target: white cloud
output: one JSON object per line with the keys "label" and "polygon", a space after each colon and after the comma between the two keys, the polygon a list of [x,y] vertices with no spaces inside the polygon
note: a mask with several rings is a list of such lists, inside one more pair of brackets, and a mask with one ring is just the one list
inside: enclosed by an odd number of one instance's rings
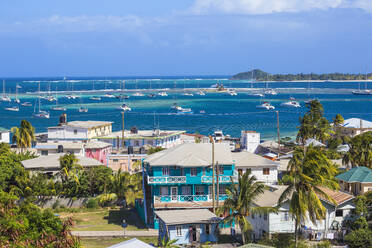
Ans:
{"label": "white cloud", "polygon": [[372,0],[195,0],[194,4],[190,7],[191,12],[195,14],[221,13],[228,14],[267,14],[285,12],[300,12],[314,10],[326,10],[336,8],[359,8],[368,11],[372,11]]}

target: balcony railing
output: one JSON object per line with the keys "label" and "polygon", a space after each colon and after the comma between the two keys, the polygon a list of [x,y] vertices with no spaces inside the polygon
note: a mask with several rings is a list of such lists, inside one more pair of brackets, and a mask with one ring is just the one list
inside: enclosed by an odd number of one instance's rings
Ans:
{"label": "balcony railing", "polygon": [[[219,183],[226,183],[233,182],[237,181],[237,176],[233,175],[235,176],[219,176]],[[202,176],[201,181],[203,183],[212,183],[212,181],[213,177],[211,176]],[[217,181],[217,177],[215,177],[215,182]]]}
{"label": "balcony railing", "polygon": [[148,177],[148,183],[151,184],[162,183],[169,184],[186,183],[186,176],[170,176],[166,177]]}
{"label": "balcony railing", "polygon": [[[164,196],[154,196],[154,203],[160,203],[177,202],[181,203],[186,202],[211,202],[213,197],[210,195],[168,195]],[[227,197],[227,195],[224,195],[220,194],[219,196],[219,200],[222,201],[224,201]]]}

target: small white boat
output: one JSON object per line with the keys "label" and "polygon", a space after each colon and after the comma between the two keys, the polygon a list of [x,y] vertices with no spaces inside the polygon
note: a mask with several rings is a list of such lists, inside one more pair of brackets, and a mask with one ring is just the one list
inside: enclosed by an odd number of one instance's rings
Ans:
{"label": "small white boat", "polygon": [[144,94],[140,92],[137,92],[132,95],[134,96],[144,96]]}
{"label": "small white boat", "polygon": [[53,96],[47,96],[46,99],[47,100],[51,102],[56,100],[57,99]]}
{"label": "small white boat", "polygon": [[106,93],[104,96],[104,97],[109,98],[115,98],[115,96],[114,95],[110,93]]}
{"label": "small white boat", "polygon": [[123,110],[126,111],[131,111],[131,108],[125,104],[123,104],[118,108]]}
{"label": "small white boat", "polygon": [[372,91],[367,89],[363,90],[358,90],[352,91],[352,94],[357,95],[372,95]]}
{"label": "small white boat", "polygon": [[11,98],[8,96],[2,96],[1,99],[1,101],[6,102],[11,102]]}
{"label": "small white boat", "polygon": [[21,106],[28,107],[32,107],[32,103],[30,102],[25,102],[21,104]]}
{"label": "small white boat", "polygon": [[4,109],[8,111],[18,112],[19,111],[19,107],[17,106],[11,106],[13,107],[8,107]]}
{"label": "small white boat", "polygon": [[202,96],[206,95],[204,91],[201,90],[196,93],[196,94]]}
{"label": "small white boat", "polygon": [[268,102],[264,102],[261,104],[256,106],[256,108],[270,110],[272,110],[276,108]]}
{"label": "small white boat", "polygon": [[264,92],[264,93],[268,95],[277,95],[278,93],[273,89],[269,89]]}
{"label": "small white boat", "polygon": [[193,96],[193,93],[189,93],[187,92],[182,95],[186,96]]}
{"label": "small white boat", "polygon": [[93,96],[88,99],[96,101],[101,101],[101,97],[95,96]]}
{"label": "small white boat", "polygon": [[79,95],[75,95],[71,94],[73,95],[67,95],[67,98],[70,99],[76,99],[81,97]]}
{"label": "small white boat", "polygon": [[20,100],[18,99],[14,99],[14,102],[19,104],[20,102]]}
{"label": "small white boat", "polygon": [[238,93],[234,90],[228,90],[227,93],[232,96],[236,96],[237,94]]}
{"label": "small white boat", "polygon": [[38,112],[33,114],[33,117],[44,119],[48,119],[50,118],[50,114],[48,112],[44,111],[40,111]]}
{"label": "small white boat", "polygon": [[205,114],[206,113],[205,110],[200,110],[199,114],[200,113],[201,114]]}
{"label": "small white boat", "polygon": [[256,93],[252,94],[252,96],[264,97],[264,94],[260,93]]}
{"label": "small white boat", "polygon": [[284,107],[298,108],[301,107],[300,103],[297,101],[293,99],[290,100],[290,101],[282,103],[281,106]]}
{"label": "small white boat", "polygon": [[168,96],[167,92],[163,91],[164,92],[159,92],[158,95],[161,96]]}
{"label": "small white boat", "polygon": [[177,109],[177,114],[193,114],[193,112],[191,108],[182,108],[180,109],[181,110]]}
{"label": "small white boat", "polygon": [[66,108],[65,107],[55,106],[51,108],[51,110],[56,111],[66,111]]}
{"label": "small white boat", "polygon": [[84,107],[80,107],[78,111],[81,113],[85,113],[88,112],[88,108]]}

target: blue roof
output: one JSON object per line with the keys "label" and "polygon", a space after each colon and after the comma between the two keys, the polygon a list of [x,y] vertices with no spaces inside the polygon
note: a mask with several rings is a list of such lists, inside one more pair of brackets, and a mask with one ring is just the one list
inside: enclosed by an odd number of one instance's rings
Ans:
{"label": "blue roof", "polygon": [[372,182],[372,170],[368,168],[363,166],[358,166],[360,167],[355,167],[347,171],[336,176],[337,179],[350,183],[353,182],[367,183]]}

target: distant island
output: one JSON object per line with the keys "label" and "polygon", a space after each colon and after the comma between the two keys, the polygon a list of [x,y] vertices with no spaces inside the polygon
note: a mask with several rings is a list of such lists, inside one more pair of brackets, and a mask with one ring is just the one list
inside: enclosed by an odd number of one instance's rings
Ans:
{"label": "distant island", "polygon": [[[320,81],[333,80],[337,81],[342,80],[365,80],[366,75],[360,74],[351,74],[337,73],[317,74],[313,73],[307,74],[299,73],[301,74],[272,74],[263,71],[259,69],[255,69],[250,71],[238,73],[230,78],[232,80],[245,80],[268,81],[295,81],[316,80]],[[368,79],[372,79],[372,73],[368,73],[367,76]]]}

